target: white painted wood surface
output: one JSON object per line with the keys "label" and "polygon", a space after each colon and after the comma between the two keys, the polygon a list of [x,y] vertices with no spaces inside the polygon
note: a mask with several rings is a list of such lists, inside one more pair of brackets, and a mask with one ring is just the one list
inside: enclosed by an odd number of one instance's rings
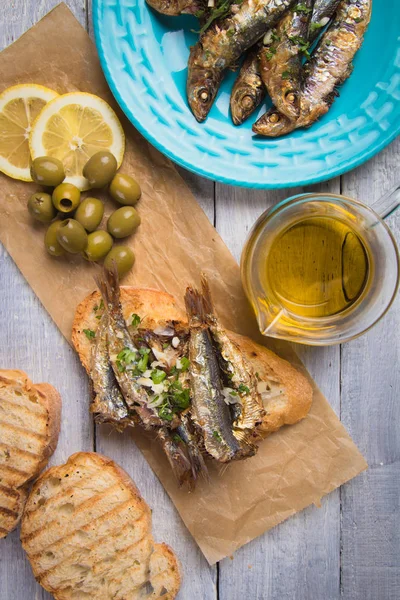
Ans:
{"label": "white painted wood surface", "polygon": [[[87,380],[74,353],[60,334],[11,260],[1,248],[0,253],[0,367],[24,369],[36,381],[47,380],[60,390],[64,403],[62,433],[52,464],[60,463],[77,450],[95,449],[116,459],[133,477],[152,508],[156,538],[172,543],[184,566],[184,583],[179,596],[181,600],[398,600],[400,596],[400,537],[399,514],[400,482],[400,437],[398,433],[400,418],[400,392],[399,353],[400,306],[398,299],[384,320],[367,335],[342,347],[323,349],[298,347],[301,357],[369,461],[370,470],[324,499],[321,508],[311,507],[246,546],[214,568],[209,567],[186,530],[165,492],[127,435],[121,436],[102,427],[94,431],[84,401],[88,393]],[[180,170],[202,206],[237,259],[249,228],[262,211],[280,199],[300,190],[265,192],[238,189],[213,183]],[[395,182],[399,172],[400,140],[367,164],[342,178],[323,185],[321,189],[348,194],[370,203]],[[35,582],[18,540],[18,532],[0,542],[0,600],[36,600],[50,598]],[[12,0],[0,2],[0,48],[6,47],[56,4],[57,0]],[[90,0],[67,0],[68,4],[82,24],[90,29]],[[391,227],[400,242],[399,215],[391,218]]]}

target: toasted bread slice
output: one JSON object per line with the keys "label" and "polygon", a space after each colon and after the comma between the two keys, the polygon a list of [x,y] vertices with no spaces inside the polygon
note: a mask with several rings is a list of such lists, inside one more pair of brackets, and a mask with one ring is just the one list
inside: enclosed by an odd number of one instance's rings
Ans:
{"label": "toasted bread slice", "polygon": [[57,391],[49,384],[33,385],[25,373],[17,370],[0,370],[0,538],[4,537],[16,527],[20,519],[27,494],[27,488],[29,481],[36,477],[45,466],[56,447],[60,428],[61,400]]}
{"label": "toasted bread slice", "polygon": [[50,468],[36,481],[26,503],[21,525],[21,540],[30,562],[37,581],[58,600],[93,599],[100,600],[140,600],[159,598],[170,600],[176,597],[180,586],[180,572],[178,562],[172,550],[166,544],[155,544],[151,533],[151,511],[127,473],[110,459],[99,454],[81,452],[71,456],[65,464]]}
{"label": "toasted bread slice", "polygon": [[[264,436],[279,429],[283,425],[296,423],[308,414],[312,401],[312,388],[307,378],[290,364],[263,346],[257,344],[248,338],[232,332],[228,332],[229,336],[237,345],[252,365],[259,378],[259,385],[266,412],[259,433]],[[173,297],[167,293],[149,289],[141,289],[121,287],[121,302],[125,319],[130,324],[132,313],[138,314],[142,319],[142,327],[152,329],[165,326],[170,321],[186,322],[186,316],[176,303]],[[85,334],[83,330],[97,331],[99,310],[101,300],[99,292],[93,292],[80,303],[76,311],[72,333],[72,341],[88,374],[90,374],[90,358],[93,341]]]}

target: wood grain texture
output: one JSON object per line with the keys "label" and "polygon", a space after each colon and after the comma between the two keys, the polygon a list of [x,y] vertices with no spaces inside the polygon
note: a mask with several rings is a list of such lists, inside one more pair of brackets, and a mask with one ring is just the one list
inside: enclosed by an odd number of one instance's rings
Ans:
{"label": "wood grain texture", "polygon": [[[400,300],[399,295],[390,311],[380,323],[363,337],[343,346],[341,378],[342,394],[342,420],[369,463],[369,470],[342,489],[342,597],[346,600],[397,600],[400,596],[400,563],[399,559],[400,539],[399,513],[400,505],[400,441],[398,425],[400,421]],[[396,140],[391,147],[367,164],[343,178],[343,193],[371,204],[398,182],[398,168],[400,157],[400,140]],[[389,218],[388,224],[400,244],[400,214],[396,213]]]}

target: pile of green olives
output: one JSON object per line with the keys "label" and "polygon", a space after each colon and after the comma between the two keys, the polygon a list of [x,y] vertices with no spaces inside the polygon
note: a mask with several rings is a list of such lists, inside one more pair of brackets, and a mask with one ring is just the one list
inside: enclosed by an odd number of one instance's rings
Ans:
{"label": "pile of green olives", "polygon": [[113,246],[115,239],[122,239],[131,235],[141,223],[140,215],[134,207],[142,195],[139,184],[129,175],[117,172],[117,161],[109,151],[99,151],[90,158],[83,169],[83,175],[88,181],[91,189],[97,189],[109,186],[110,196],[122,206],[114,211],[107,220],[106,230],[98,229],[104,217],[104,203],[99,199],[91,196],[81,199],[81,191],[73,184],[64,181],[66,176],[62,162],[55,158],[49,157],[36,158],[31,164],[31,176],[35,182],[49,188],[54,188],[52,192],[37,192],[28,199],[28,210],[32,217],[38,221],[49,225],[44,240],[46,250],[52,256],[58,257],[67,254],[80,254],[87,260],[93,262],[104,260],[105,268],[110,269],[116,265],[120,278],[132,268],[135,261],[134,252],[127,246]]}

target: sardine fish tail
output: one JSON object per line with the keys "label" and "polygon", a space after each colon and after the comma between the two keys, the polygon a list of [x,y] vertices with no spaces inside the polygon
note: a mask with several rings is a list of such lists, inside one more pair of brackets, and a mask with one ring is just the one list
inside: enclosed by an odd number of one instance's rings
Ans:
{"label": "sardine fish tail", "polygon": [[192,288],[188,287],[185,294],[185,305],[189,323],[206,323],[206,315],[204,311],[203,304],[203,300],[202,296],[199,291]]}
{"label": "sardine fish tail", "polygon": [[182,450],[172,439],[168,431],[161,427],[158,431],[158,436],[171,467],[175,477],[181,487],[186,481],[188,484],[191,490],[193,486],[193,482],[191,466],[189,461]]}
{"label": "sardine fish tail", "polygon": [[212,316],[214,312],[210,289],[207,277],[206,277],[205,273],[201,273],[201,288],[203,307],[203,312],[208,316]]}
{"label": "sardine fish tail", "polygon": [[119,283],[117,269],[115,263],[110,271],[104,268],[94,278],[96,283],[102,296],[104,303],[107,307],[114,306],[118,306],[120,294],[119,289]]}

